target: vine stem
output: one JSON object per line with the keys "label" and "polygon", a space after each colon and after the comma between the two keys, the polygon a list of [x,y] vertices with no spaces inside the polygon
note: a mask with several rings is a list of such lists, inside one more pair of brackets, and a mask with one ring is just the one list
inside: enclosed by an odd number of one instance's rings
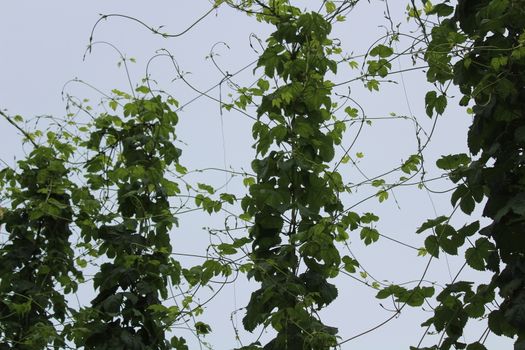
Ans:
{"label": "vine stem", "polygon": [[12,120],[13,119],[1,110],[0,111],[0,115],[9,123],[22,133],[32,145],[36,148],[40,147],[39,146],[32,138],[30,134],[26,131],[21,128],[17,123]]}

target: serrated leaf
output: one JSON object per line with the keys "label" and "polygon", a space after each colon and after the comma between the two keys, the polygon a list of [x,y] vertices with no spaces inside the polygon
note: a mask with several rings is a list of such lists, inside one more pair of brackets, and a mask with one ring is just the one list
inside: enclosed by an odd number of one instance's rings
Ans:
{"label": "serrated leaf", "polygon": [[207,324],[199,321],[195,323],[195,329],[197,334],[205,335],[210,333],[211,331],[211,327]]}
{"label": "serrated leaf", "polygon": [[485,238],[480,238],[475,242],[475,246],[467,249],[465,253],[466,262],[473,268],[480,271],[485,271],[485,260],[488,259],[491,254],[495,248],[493,244]]}
{"label": "serrated leaf", "polygon": [[417,229],[416,233],[421,233],[430,228],[433,228],[438,225],[448,220],[450,218],[446,216],[440,216],[434,219],[430,219],[428,220],[424,223]]}
{"label": "serrated leaf", "polygon": [[470,215],[474,210],[475,206],[475,202],[473,197],[469,194],[464,196],[463,196],[460,201],[460,207],[462,211],[466,214]]}
{"label": "serrated leaf", "polygon": [[360,236],[366,245],[369,245],[375,242],[379,239],[379,232],[375,229],[367,227],[363,227],[361,230]]}
{"label": "serrated leaf", "polygon": [[447,99],[445,95],[440,95],[440,96],[436,98],[434,105],[435,111],[436,109],[437,114],[442,115],[444,112],[446,108],[447,104]]}
{"label": "serrated leaf", "polygon": [[436,236],[432,235],[426,238],[424,242],[425,248],[430,255],[437,258],[439,257],[439,244]]}
{"label": "serrated leaf", "polygon": [[351,273],[355,273],[357,267],[358,269],[359,265],[358,261],[348,256],[344,256],[342,259],[343,265],[344,263],[344,268],[347,272]]}
{"label": "serrated leaf", "polygon": [[382,44],[375,46],[370,52],[370,56],[374,57],[377,56],[384,58],[391,56],[393,54],[393,50],[391,47]]}
{"label": "serrated leaf", "polygon": [[263,92],[269,90],[270,87],[270,83],[266,80],[262,79],[259,79],[257,83],[257,85]]}
{"label": "serrated leaf", "polygon": [[426,114],[430,117],[432,117],[435,104],[435,101],[437,97],[437,92],[435,91],[430,91],[426,93],[425,98]]}

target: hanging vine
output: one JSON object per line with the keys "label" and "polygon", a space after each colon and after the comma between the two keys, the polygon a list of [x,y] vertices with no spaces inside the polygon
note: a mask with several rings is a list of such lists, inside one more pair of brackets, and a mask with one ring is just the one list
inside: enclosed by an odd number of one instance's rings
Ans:
{"label": "hanging vine", "polygon": [[[0,188],[5,189],[4,195],[9,198],[10,206],[0,211],[0,223],[4,225],[9,238],[0,248],[0,336],[2,349],[44,349],[50,346],[61,347],[65,345],[61,332],[64,322],[70,314],[65,296],[76,291],[83,278],[82,273],[75,267],[73,250],[68,243],[73,233],[71,227],[73,215],[72,198],[77,188],[70,178],[75,171],[68,164],[75,147],[52,132],[47,132],[47,145],[38,145],[30,138],[35,147],[25,160],[18,161],[18,170],[6,167],[0,171]],[[15,125],[21,120],[20,115],[12,118],[2,112],[2,116]]]}
{"label": "hanging vine", "polygon": [[[429,92],[426,99],[427,111],[431,117],[434,110],[444,109],[448,95],[445,88],[451,81],[458,86],[463,96],[460,102],[462,106],[471,106],[473,121],[468,134],[468,144],[472,157],[465,154],[448,155],[438,161],[437,166],[449,172],[451,180],[458,184],[451,198],[452,204],[459,207],[465,214],[472,214],[476,204],[486,199],[483,215],[492,221],[478,232],[482,235],[474,242],[469,239],[479,228],[479,223],[474,223],[471,230],[456,230],[445,224],[446,217],[429,221],[422,229],[434,227],[437,235],[427,238],[426,245],[432,255],[437,256],[440,250],[454,254],[467,240],[468,244],[465,254],[466,263],[474,269],[493,272],[493,279],[487,284],[481,284],[475,290],[472,282],[458,281],[447,286],[436,298],[441,303],[435,308],[433,317],[423,324],[443,333],[442,341],[434,347],[417,349],[435,349],[466,348],[470,350],[487,349],[483,344],[489,332],[515,338],[515,349],[525,349],[525,240],[523,234],[525,219],[525,208],[523,200],[525,174],[523,153],[525,138],[524,110],[525,92],[525,2],[510,0],[487,0],[483,1],[459,1],[455,9],[446,2],[433,5],[427,2],[425,9],[427,15],[437,15],[440,23],[432,27],[425,59],[429,65],[427,78],[441,90]],[[467,345],[460,340],[469,318],[479,319],[488,317],[488,327],[478,341]],[[413,9],[423,27],[422,10]]]}
{"label": "hanging vine", "polygon": [[[243,324],[246,331],[273,328],[272,337],[265,345],[257,341],[238,350],[332,350],[397,318],[405,305],[420,307],[434,294],[434,286],[424,286],[424,274],[412,289],[374,279],[369,285],[368,274],[348,247],[349,232],[358,230],[366,246],[383,236],[431,257],[427,265],[441,254],[456,254],[465,248],[465,266],[494,273],[491,282],[479,285],[455,279],[439,293],[433,316],[422,325],[443,334],[438,344],[430,348],[416,347],[412,349],[485,349],[483,342],[489,332],[516,338],[516,349],[525,349],[525,240],[521,237],[525,220],[523,154],[525,131],[523,120],[525,48],[525,3],[521,0],[460,1],[455,9],[447,1],[434,5],[427,1],[420,11],[413,0],[407,14],[424,29],[411,48],[398,54],[394,44],[401,35],[392,23],[388,34],[374,43],[364,56],[361,75],[337,84],[329,80],[347,62],[353,70],[359,65],[350,57],[343,57],[339,41],[331,38],[332,23],[341,21],[357,1],[322,1],[318,11],[304,12],[285,0],[215,1],[211,8],[192,25],[176,34],[164,33],[135,18],[118,14],[103,15],[93,28],[89,49],[102,42],[93,42],[94,30],[101,21],[116,16],[133,21],[164,38],[182,36],[224,3],[274,27],[253,70],[263,74],[252,86],[243,88],[209,55],[222,77],[216,87],[229,82],[239,95],[232,103],[223,103],[221,89],[218,99],[192,85],[166,49],[153,56],[171,59],[179,79],[194,91],[219,103],[222,110],[236,110],[255,120],[252,129],[256,157],[251,164],[254,175],[227,169],[218,170],[243,178],[248,191],[240,203],[242,215],[226,210],[225,229],[208,230],[213,236],[203,264],[187,268],[175,259],[170,232],[177,226],[179,212],[199,210],[212,214],[224,210],[223,203],[234,205],[241,196],[218,192],[212,185],[186,182],[189,171],[179,163],[181,150],[175,146],[178,102],[155,94],[148,73],[143,85],[128,94],[114,89],[102,114],[77,106],[93,120],[83,126],[77,124],[78,136],[66,130],[71,120],[64,122],[56,133],[28,133],[18,125],[19,120],[1,112],[2,117],[21,132],[34,148],[16,169],[4,168],[0,173],[0,190],[8,205],[0,207],[0,220],[9,238],[0,248],[0,349],[36,349],[78,347],[89,349],[188,349],[185,338],[172,332],[178,323],[193,322],[191,329],[198,338],[212,330],[208,324],[195,320],[210,299],[201,301],[196,292],[218,276],[227,277],[242,272],[258,283],[245,309]],[[334,89],[360,80],[372,93],[392,75],[392,61],[414,49],[426,40],[427,79],[437,87],[425,97],[427,115],[443,114],[447,104],[449,82],[457,84],[463,95],[462,106],[472,104],[473,124],[468,134],[470,154],[445,155],[436,163],[456,184],[451,203],[468,215],[486,198],[483,214],[492,222],[482,230],[478,220],[456,229],[450,224],[451,216],[441,216],[424,222],[416,233],[430,232],[423,249],[380,234],[375,225],[379,218],[373,213],[356,214],[352,208],[369,199],[387,200],[396,186],[424,185],[423,150],[427,145],[418,137],[421,129],[414,117],[418,151],[396,168],[373,178],[364,174],[349,153],[366,122],[365,113],[348,106],[344,120],[335,116],[341,108],[333,96],[352,101]],[[320,316],[339,294],[332,280],[342,273],[351,275],[361,269],[361,282],[377,291],[377,299],[390,298],[396,307],[387,321],[344,341],[337,328],[326,324]],[[67,300],[85,281],[84,276],[91,276],[96,295],[89,304],[74,309]],[[461,339],[468,319],[488,318],[488,327],[477,342],[465,343]],[[341,199],[343,193],[371,184],[373,193],[350,207]],[[366,180],[353,185],[345,182],[337,168],[350,161]],[[361,125],[354,140],[346,149],[342,144],[347,125]],[[386,182],[384,175],[403,173],[398,181]],[[427,32],[428,16],[438,15],[436,24]],[[235,238],[231,233],[247,230],[247,235]],[[421,172],[421,183],[408,182]],[[342,257],[338,243],[351,253]],[[97,268],[93,275],[86,274],[85,268]],[[231,229],[228,219],[240,220]],[[246,256],[229,259],[242,251]],[[247,108],[256,106],[254,117]]]}
{"label": "hanging vine", "polygon": [[[181,151],[175,147],[175,127],[179,117],[170,107],[178,102],[172,99],[163,102],[160,96],[137,98],[118,92],[119,97],[130,100],[121,107],[125,118],[104,112],[93,121],[94,129],[85,145],[92,155],[85,164],[88,186],[85,193],[99,193],[102,198],[114,197],[112,201],[115,208],[103,208],[94,216],[81,212],[77,220],[85,244],[96,243],[98,247],[97,255],[106,255],[108,261],[100,264],[100,269],[94,276],[93,285],[99,292],[91,302],[91,307],[81,309],[75,316],[76,322],[68,329],[76,345],[91,349],[185,349],[184,339],[174,336],[169,343],[165,333],[183,312],[192,313],[175,306],[164,305],[163,301],[168,299],[168,285],[179,285],[181,278],[181,265],[171,257],[172,249],[169,232],[178,223],[170,208],[170,198],[180,193],[179,185],[167,176],[169,168],[180,167],[178,162]],[[150,91],[144,86],[137,88],[137,92],[146,94]],[[114,99],[109,104],[114,111],[119,107]]]}
{"label": "hanging vine", "polygon": [[[242,208],[254,222],[249,235],[253,240],[251,257],[254,263],[247,276],[261,283],[260,288],[252,294],[243,321],[245,328],[252,332],[258,325],[271,326],[278,332],[274,338],[263,349],[329,349],[337,345],[337,329],[323,324],[317,312],[337,298],[337,288],[328,280],[338,275],[341,258],[335,244],[338,226],[348,227],[351,220],[337,220],[344,208],[338,195],[345,190],[339,173],[330,170],[329,162],[334,158],[334,146],[340,143],[345,124],[335,119],[332,113],[331,89],[334,84],[324,78],[329,69],[336,74],[338,64],[327,56],[327,52],[334,46],[329,37],[331,24],[318,13],[303,13],[297,8],[283,3],[265,8],[265,20],[277,27],[267,40],[267,45],[256,66],[264,69],[265,76],[258,81],[257,87],[246,92],[253,96],[263,96],[257,111],[258,119],[253,126],[254,148],[261,157],[252,161],[252,168],[256,175],[256,181],[249,186],[249,194],[242,201]],[[335,121],[331,129],[325,131],[324,123]],[[242,349],[260,348],[255,343]],[[275,88],[271,89],[269,80],[276,82]]]}

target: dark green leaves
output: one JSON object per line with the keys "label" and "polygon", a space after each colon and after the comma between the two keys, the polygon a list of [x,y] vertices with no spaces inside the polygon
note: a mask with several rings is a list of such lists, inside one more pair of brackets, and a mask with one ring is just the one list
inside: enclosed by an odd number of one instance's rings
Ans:
{"label": "dark green leaves", "polygon": [[437,218],[429,220],[422,225],[416,232],[421,233],[429,229],[433,229],[433,234],[429,235],[425,240],[425,248],[429,254],[435,257],[439,257],[439,250],[442,249],[449,254],[457,255],[458,248],[463,245],[466,237],[473,235],[479,228],[479,222],[475,222],[464,226],[460,229],[456,231],[453,227],[446,223],[450,219],[444,215]]}
{"label": "dark green leaves", "polygon": [[172,337],[170,341],[170,345],[176,350],[189,350],[189,349],[184,338],[175,336],[173,337]]}
{"label": "dark green leaves", "polygon": [[431,235],[426,238],[424,242],[425,248],[428,253],[432,256],[437,258],[438,256],[439,258],[439,242],[437,237],[433,235]]}
{"label": "dark green leaves", "polygon": [[433,287],[415,287],[414,289],[408,290],[403,287],[395,285],[391,285],[381,290],[377,293],[376,298],[380,299],[384,299],[388,297],[392,296],[396,302],[405,303],[410,306],[415,307],[421,306],[426,298],[429,298],[433,296],[435,291]]}
{"label": "dark green leaves", "polygon": [[488,325],[491,331],[500,336],[504,335],[508,337],[513,337],[516,331],[515,328],[510,325],[506,319],[502,311],[498,310],[494,310],[489,314],[488,319]]}
{"label": "dark green leaves", "polygon": [[421,233],[430,228],[433,228],[440,224],[441,224],[449,219],[449,218],[445,216],[441,216],[435,219],[430,219],[425,222],[416,232],[417,233]]}
{"label": "dark green leaves", "polygon": [[[476,155],[474,162],[465,154],[445,156],[437,162],[439,168],[449,171],[451,181],[459,184],[451,196],[451,203],[467,214],[472,214],[476,204],[487,198],[483,215],[493,221],[479,233],[487,237],[477,238],[474,244],[466,249],[465,256],[466,262],[471,268],[482,271],[487,269],[495,273],[489,288],[479,288],[475,294],[465,283],[447,287],[437,299],[443,303],[435,309],[434,316],[425,324],[434,326],[437,331],[445,330],[446,336],[441,344],[446,348],[466,345],[459,342],[468,317],[482,317],[485,313],[485,304],[493,301],[493,297],[484,296],[483,289],[499,289],[503,301],[488,317],[490,331],[498,335],[515,336],[525,324],[522,317],[515,317],[524,314],[522,297],[505,291],[522,285],[522,273],[516,273],[523,265],[522,225],[516,222],[522,222],[525,212],[522,199],[523,187],[522,175],[523,133],[524,123],[521,117],[522,101],[516,97],[524,82],[521,48],[524,42],[522,34],[505,35],[516,29],[518,34],[524,31],[523,6],[513,6],[513,2],[505,0],[485,1],[459,1],[455,9],[446,1],[426,9],[427,14],[436,14],[440,17],[453,16],[440,21],[431,31],[431,40],[424,56],[428,64],[427,78],[430,82],[441,84],[437,87],[441,92],[452,81],[461,90],[460,103],[464,107],[473,103],[470,109],[473,119],[468,136],[469,153]],[[426,245],[436,253],[439,249],[454,253],[465,237],[473,235],[479,230],[479,223],[475,222],[460,229],[455,233],[443,226],[435,225],[436,236],[429,237]],[[426,94],[425,102],[427,114],[442,113],[446,105],[446,98],[433,91]],[[484,346],[478,342],[466,346],[468,350],[484,350]],[[496,51],[485,50],[486,46],[498,47]],[[463,58],[456,61],[458,49]],[[514,347],[522,346],[523,342],[518,341]],[[516,74],[515,65],[521,67]],[[505,266],[504,272],[500,272],[501,266]]]}
{"label": "dark green leaves", "polygon": [[475,246],[467,249],[465,253],[465,257],[468,264],[473,268],[481,271],[485,270],[485,262],[493,252],[495,250],[495,246],[489,241],[485,238],[480,238],[475,242]]}
{"label": "dark green leaves", "polygon": [[[251,162],[258,180],[244,181],[250,193],[242,199],[243,218],[254,221],[249,233],[253,241],[251,254],[253,262],[247,275],[262,283],[260,288],[252,294],[243,323],[246,329],[251,331],[258,326],[271,324],[278,334],[265,348],[277,350],[298,343],[304,349],[326,350],[336,345],[334,328],[324,326],[309,310],[313,306],[319,309],[328,304],[337,297],[337,287],[327,282],[328,278],[337,276],[342,261],[347,272],[355,272],[358,262],[348,257],[341,258],[334,244],[335,240],[347,240],[347,230],[359,227],[361,220],[349,214],[336,224],[344,209],[338,195],[346,189],[341,176],[337,171],[327,171],[335,155],[334,145],[341,144],[346,126],[343,121],[333,121],[331,91],[334,84],[324,79],[326,72],[337,73],[337,62],[328,57],[327,52],[336,51],[328,37],[332,25],[318,13],[302,13],[298,9],[283,3],[279,7],[287,10],[286,15],[272,20],[276,30],[267,41],[268,45],[258,61],[258,67],[263,67],[266,77],[282,81],[274,91],[264,94],[270,88],[265,78],[258,81],[261,103],[257,109],[258,120],[253,125],[252,132],[257,158]],[[383,57],[389,56],[388,49],[379,47],[376,51],[380,61],[375,73],[384,75],[390,64]],[[377,240],[380,234],[372,227],[364,227],[360,234],[367,245]],[[238,250],[231,245],[222,244],[217,247],[222,254],[233,254]],[[337,11],[333,2],[326,2],[327,12]],[[370,213],[361,222],[369,223],[377,219]],[[300,269],[302,261],[307,270],[297,276],[296,272]],[[348,109],[350,116],[357,115],[354,110]],[[334,126],[326,129],[327,122]]]}
{"label": "dark green leaves", "polygon": [[204,335],[208,334],[211,332],[211,328],[209,325],[202,322],[196,322],[195,325],[195,327],[197,334]]}

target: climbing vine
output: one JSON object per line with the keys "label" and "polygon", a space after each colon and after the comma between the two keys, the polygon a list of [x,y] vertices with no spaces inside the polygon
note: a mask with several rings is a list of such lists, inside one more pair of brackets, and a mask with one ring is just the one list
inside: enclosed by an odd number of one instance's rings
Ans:
{"label": "climbing vine", "polygon": [[[102,15],[90,34],[88,52],[101,43],[115,49],[129,77],[126,57],[112,44],[93,41],[97,26],[114,16],[128,19],[167,39],[181,37],[223,5],[239,11],[272,28],[265,42],[252,33],[249,46],[258,54],[257,60],[241,69],[254,68],[255,83],[244,86],[218,64],[213,46],[208,57],[221,74],[218,98],[195,87],[167,49],[160,50],[148,63],[145,78],[127,92],[115,89],[103,97],[97,113],[84,101],[67,96],[68,114],[45,132],[23,127],[23,118],[0,111],[2,118],[23,135],[32,148],[23,159],[0,170],[0,222],[7,238],[0,248],[0,349],[189,349],[189,344],[179,328],[191,331],[202,347],[212,348],[200,338],[212,331],[212,326],[199,320],[206,306],[226,285],[244,274],[256,288],[242,310],[244,331],[268,330],[268,340],[255,339],[244,345],[234,324],[239,350],[325,350],[338,348],[396,319],[405,306],[432,308],[433,316],[423,323],[425,333],[414,349],[455,349],[481,350],[489,332],[516,338],[515,349],[525,349],[525,241],[521,238],[524,220],[523,185],[524,112],[525,4],[522,0],[459,1],[455,8],[448,0],[435,5],[425,0],[421,9],[411,0],[406,15],[419,26],[420,33],[403,34],[394,23],[385,0],[386,33],[361,55],[346,54],[331,29],[344,21],[358,1],[321,1],[317,10],[302,9],[285,0],[215,1],[207,12],[178,34],[170,34],[127,15]],[[370,200],[397,202],[394,190],[411,185],[428,191],[428,180],[424,153],[440,115],[445,114],[451,83],[457,84],[463,97],[460,102],[474,117],[467,139],[470,152],[443,156],[436,164],[454,184],[451,215],[437,216],[421,224],[415,233],[427,235],[422,248],[379,232],[380,218],[373,212],[357,212],[356,206]],[[370,177],[357,164],[365,156],[353,148],[364,129],[374,123],[354,97],[348,84],[359,81],[370,94],[380,92],[380,87],[393,83],[396,75],[417,67],[395,71],[392,63],[406,55],[426,63],[427,80],[435,86],[424,99],[427,114],[435,120],[427,134],[416,117],[392,114],[375,119],[407,120],[414,123],[417,149],[396,167]],[[255,153],[250,171],[230,169],[188,169],[181,164],[182,150],[175,129],[185,106],[156,85],[148,70],[154,59],[168,59],[182,84],[219,104],[219,113],[235,111],[253,120],[251,131]],[[389,299],[395,307],[391,316],[377,325],[348,338],[322,317],[340,293],[335,283],[344,275],[370,288],[379,300]],[[423,274],[413,281],[398,284],[374,278],[349,247],[354,232],[367,247],[382,237],[411,249],[427,259]],[[211,215],[224,214],[224,228],[207,228],[211,242],[198,265],[186,266],[176,258],[177,241],[173,237],[183,213],[198,211]],[[458,275],[435,295],[436,283],[425,279],[430,263],[444,254],[455,255],[465,251],[465,267],[493,273],[493,279],[482,285],[460,280]],[[492,221],[482,229],[483,220],[470,220],[457,229],[451,223],[452,215],[460,210],[469,215],[485,200],[483,214]],[[469,319],[488,319],[488,327],[477,342],[462,340]],[[226,185],[218,186],[195,181],[193,175],[212,170],[227,173]],[[231,194],[226,187],[234,177],[241,177],[246,192]],[[432,327],[442,337],[433,347],[420,347]],[[351,183],[341,169],[347,164],[366,179]],[[78,289],[91,288],[92,298],[73,307]],[[407,49],[400,50],[401,38],[413,40]],[[365,186],[369,192],[360,200],[352,199]],[[202,286],[213,291],[210,298],[201,298]],[[227,102],[221,93],[224,85],[232,89]],[[348,142],[348,130],[357,126],[356,136]],[[346,80],[347,70],[360,72]]]}
{"label": "climbing vine", "polygon": [[[257,111],[258,119],[253,126],[257,154],[261,156],[252,162],[252,169],[257,174],[256,181],[249,188],[249,194],[242,201],[242,207],[254,220],[251,230],[253,267],[247,274],[262,284],[252,295],[243,322],[247,330],[252,331],[257,326],[271,324],[278,334],[264,349],[327,349],[336,345],[336,329],[325,325],[319,319],[316,312],[336,298],[338,289],[327,280],[336,276],[341,259],[335,244],[337,216],[341,213],[343,207],[338,195],[344,188],[339,173],[329,170],[328,163],[334,158],[334,145],[339,143],[345,126],[339,122],[330,130],[323,132],[323,124],[333,119],[330,96],[332,83],[323,77],[329,69],[336,73],[336,62],[327,57],[327,50],[333,46],[328,36],[332,27],[319,13],[301,13],[295,6],[274,7],[275,11],[268,20],[277,28],[267,40],[267,46],[256,66],[264,69],[265,78],[260,79],[251,93],[263,96]],[[281,83],[269,92],[270,84],[267,79],[275,79]]]}
{"label": "climbing vine", "polygon": [[[446,223],[449,218],[443,217],[429,221],[422,229],[435,228],[435,235],[427,238],[426,246],[431,255],[438,256],[440,249],[450,254],[457,254],[457,249],[468,242],[465,257],[466,263],[475,270],[493,272],[493,279],[476,287],[470,281],[457,281],[448,285],[438,296],[439,305],[435,308],[433,317],[423,324],[445,334],[441,343],[428,349],[466,348],[471,350],[486,349],[483,344],[489,332],[516,338],[515,349],[525,349],[525,284],[523,224],[523,150],[524,78],[523,71],[525,63],[525,5],[524,1],[488,0],[484,1],[459,1],[455,8],[447,2],[426,6],[426,14],[438,16],[439,24],[431,28],[428,47],[424,57],[429,65],[427,77],[440,90],[428,92],[426,98],[427,112],[431,117],[434,110],[444,110],[447,98],[447,86],[451,82],[457,85],[463,95],[460,101],[461,106],[469,106],[474,119],[468,134],[468,146],[471,154],[456,154],[443,157],[436,165],[450,173],[450,179],[458,185],[451,197],[452,205],[457,206],[466,214],[472,214],[476,204],[486,199],[482,215],[490,219],[490,223],[478,232],[482,235],[474,242],[469,239],[480,227],[477,221],[466,229],[456,230]],[[477,343],[464,344],[461,340],[468,319],[479,319],[488,317],[488,328]]]}
{"label": "climbing vine", "polygon": [[66,296],[77,290],[78,286],[83,280],[83,275],[74,264],[74,252],[68,243],[72,235],[73,202],[72,198],[77,188],[70,178],[74,172],[67,164],[75,148],[54,133],[48,132],[48,145],[36,145],[26,159],[19,161],[17,172],[10,168],[5,168],[0,171],[0,187],[5,190],[4,195],[10,199],[11,204],[9,208],[2,208],[0,218],[9,236],[7,241],[0,249],[0,292],[2,296],[0,307],[2,349],[43,349],[49,346],[64,347],[64,342],[59,330],[54,325],[65,321],[69,313]]}
{"label": "climbing vine", "polygon": [[[94,212],[80,211],[77,221],[85,245],[97,245],[96,255],[104,254],[110,260],[102,264],[93,279],[93,286],[99,291],[89,307],[81,309],[75,316],[76,323],[68,329],[77,346],[89,349],[141,349],[145,348],[158,349],[181,348],[182,344],[176,336],[170,344],[166,339],[165,332],[183,311],[174,306],[161,305],[168,296],[168,284],[179,285],[181,276],[181,266],[169,256],[172,250],[168,233],[178,221],[170,211],[169,198],[180,193],[179,185],[166,176],[166,171],[176,165],[180,167],[178,161],[181,151],[175,147],[175,126],[179,118],[169,107],[177,102],[172,99],[165,103],[160,96],[133,99],[125,94],[119,94],[132,100],[122,106],[124,118],[111,114],[102,114],[93,121],[93,129],[85,145],[92,155],[85,163],[86,175],[88,185],[80,200],[93,201],[91,194],[99,192],[102,197],[115,196],[113,209],[100,207]],[[138,87],[139,92],[148,92],[146,87]],[[113,109],[117,109],[116,100],[110,103]]]}

